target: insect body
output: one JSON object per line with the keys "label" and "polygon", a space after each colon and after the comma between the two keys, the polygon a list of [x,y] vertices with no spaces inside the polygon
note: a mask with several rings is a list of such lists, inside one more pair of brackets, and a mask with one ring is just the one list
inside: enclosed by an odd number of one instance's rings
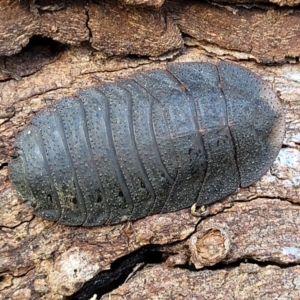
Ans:
{"label": "insect body", "polygon": [[282,143],[284,132],[284,118],[279,100],[266,84],[251,72],[234,64],[221,62],[217,63],[170,63],[165,70],[156,70],[137,73],[130,78],[112,83],[104,83],[92,89],[82,90],[73,98],[66,98],[58,102],[54,110],[38,114],[16,140],[19,155],[9,164],[10,176],[21,198],[31,202],[37,215],[66,224],[90,226],[117,223],[127,220],[134,220],[152,214],[175,211],[190,206],[196,202],[199,206],[212,203],[225,197],[242,187],[248,186],[259,179],[270,167],[277,155]]}

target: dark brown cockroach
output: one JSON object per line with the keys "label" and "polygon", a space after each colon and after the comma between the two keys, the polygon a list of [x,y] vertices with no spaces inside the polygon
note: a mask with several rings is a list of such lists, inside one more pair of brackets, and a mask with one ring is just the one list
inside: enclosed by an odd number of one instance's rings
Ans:
{"label": "dark brown cockroach", "polygon": [[32,120],[31,125],[21,132],[16,142],[18,156],[9,165],[10,176],[19,195],[35,207],[35,213],[44,218],[58,221],[65,224],[90,226],[117,223],[127,220],[135,220],[148,215],[176,211],[190,206],[195,202],[199,206],[209,204],[224,198],[241,187],[249,186],[267,172],[281,147],[285,129],[285,123],[280,101],[266,83],[250,71],[235,64],[222,62],[217,64],[193,62],[193,63],[169,63],[166,70],[154,70],[137,73],[128,79],[102,84],[94,88],[80,91],[76,97],[61,99],[53,110],[40,113]]}

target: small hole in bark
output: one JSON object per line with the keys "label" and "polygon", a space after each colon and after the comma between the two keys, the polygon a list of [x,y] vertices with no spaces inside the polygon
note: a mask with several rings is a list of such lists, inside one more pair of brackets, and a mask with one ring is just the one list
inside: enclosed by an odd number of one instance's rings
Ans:
{"label": "small hole in bark", "polygon": [[32,37],[27,45],[17,54],[6,57],[5,60],[4,66],[1,66],[5,69],[5,73],[6,77],[5,80],[12,78],[19,81],[22,77],[31,75],[40,70],[44,66],[52,63],[59,57],[60,53],[68,47],[60,43],[49,38],[44,37],[37,35]]}

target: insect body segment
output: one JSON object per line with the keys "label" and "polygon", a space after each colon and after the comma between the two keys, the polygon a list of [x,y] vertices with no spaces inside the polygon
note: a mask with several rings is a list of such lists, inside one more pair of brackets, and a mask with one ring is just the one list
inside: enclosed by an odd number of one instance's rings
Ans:
{"label": "insect body segment", "polygon": [[276,157],[281,146],[284,133],[284,119],[280,103],[277,97],[256,75],[245,69],[230,63],[194,63],[170,63],[165,70],[156,70],[137,73],[130,78],[112,83],[104,83],[92,89],[82,90],[73,98],[66,98],[57,103],[54,110],[40,113],[32,120],[32,124],[23,131],[17,139],[18,156],[9,165],[10,176],[17,191],[24,200],[31,202],[37,215],[69,225],[91,226],[116,223],[138,219],[151,214],[175,211],[190,206],[196,202],[198,206],[209,204],[224,198],[242,186],[248,186],[260,178],[268,169]]}
{"label": "insect body segment", "polygon": [[197,112],[197,121],[200,127],[206,155],[206,163],[204,176],[197,202],[202,205],[211,203],[223,198],[239,188],[239,177],[235,155],[235,150],[228,125],[227,106],[225,97],[220,86],[220,80],[217,67],[212,64],[199,65],[191,64],[185,68],[181,68],[177,66],[171,66],[170,70],[184,85],[190,93],[195,103]]}

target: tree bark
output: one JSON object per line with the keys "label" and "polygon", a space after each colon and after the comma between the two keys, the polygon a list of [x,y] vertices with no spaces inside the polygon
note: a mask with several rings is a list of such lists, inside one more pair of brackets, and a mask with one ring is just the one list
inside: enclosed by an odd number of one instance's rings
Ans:
{"label": "tree bark", "polygon": [[[142,248],[155,249],[164,254],[163,263],[154,265],[149,264],[134,273],[123,285],[102,297],[106,299],[154,299],[158,294],[163,299],[192,299],[198,296],[209,299],[273,299],[277,297],[284,299],[300,299],[300,247],[300,68],[299,64],[300,42],[300,14],[297,8],[279,7],[285,5],[297,5],[296,1],[275,1],[279,6],[270,5],[267,1],[257,1],[255,5],[236,5],[243,2],[211,4],[194,1],[99,1],[56,1],[49,6],[45,1],[28,4],[17,1],[0,0],[0,118],[0,299],[61,299],[74,294],[89,280],[110,267],[116,260]],[[88,228],[66,226],[43,220],[33,215],[33,209],[26,206],[15,194],[8,176],[8,163],[14,153],[14,141],[18,132],[28,125],[36,113],[49,107],[61,98],[74,95],[78,90],[94,86],[101,82],[123,78],[139,70],[163,68],[168,61],[205,61],[214,62],[220,59],[233,61],[252,70],[272,87],[283,103],[286,121],[286,134],[283,146],[271,169],[258,182],[211,206],[199,217],[192,216],[189,209],[167,214],[153,215],[137,221],[117,225]]]}

